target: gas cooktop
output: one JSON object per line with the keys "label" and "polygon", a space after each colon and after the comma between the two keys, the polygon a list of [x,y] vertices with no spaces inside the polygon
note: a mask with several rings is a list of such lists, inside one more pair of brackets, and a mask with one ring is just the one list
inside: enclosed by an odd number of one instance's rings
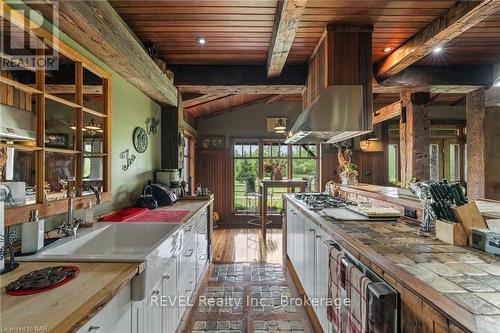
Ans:
{"label": "gas cooktop", "polygon": [[325,208],[341,208],[346,206],[347,201],[341,198],[332,196],[327,194],[319,193],[299,193],[295,195],[295,198],[305,203],[308,208],[312,210],[321,210]]}

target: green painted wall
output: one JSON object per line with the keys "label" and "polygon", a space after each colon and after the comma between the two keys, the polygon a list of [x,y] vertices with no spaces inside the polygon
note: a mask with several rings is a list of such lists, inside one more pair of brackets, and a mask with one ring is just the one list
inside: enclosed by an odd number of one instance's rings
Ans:
{"label": "green painted wall", "polygon": [[[160,168],[160,150],[161,141],[160,125],[156,134],[149,137],[149,145],[147,151],[142,154],[137,153],[133,147],[132,140],[132,133],[135,127],[140,126],[145,127],[146,117],[160,118],[160,106],[150,98],[115,72],[85,49],[63,33],[59,31],[59,38],[74,49],[112,74],[112,154],[111,158],[112,174],[112,203],[103,204],[95,208],[97,214],[124,207],[132,204],[140,193],[144,184],[153,177],[153,171]],[[123,163],[118,154],[128,148],[131,154],[135,154],[136,158],[132,166],[126,172],[121,169]],[[46,220],[46,230],[50,230],[64,219],[64,214]],[[12,7],[17,8],[26,7],[16,1],[11,3]],[[53,31],[53,26],[44,20],[44,28]]]}

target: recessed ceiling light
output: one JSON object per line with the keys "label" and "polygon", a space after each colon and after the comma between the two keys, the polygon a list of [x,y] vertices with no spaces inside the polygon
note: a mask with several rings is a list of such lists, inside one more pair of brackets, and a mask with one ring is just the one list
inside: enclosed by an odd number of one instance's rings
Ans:
{"label": "recessed ceiling light", "polygon": [[443,51],[443,47],[441,46],[437,46],[433,49],[433,53],[437,54],[438,53],[442,52]]}
{"label": "recessed ceiling light", "polygon": [[198,44],[203,45],[205,45],[207,42],[206,38],[202,37],[201,37],[197,39]]}
{"label": "recessed ceiling light", "polygon": [[383,53],[388,53],[392,51],[394,49],[391,47],[386,47],[383,49],[382,50]]}

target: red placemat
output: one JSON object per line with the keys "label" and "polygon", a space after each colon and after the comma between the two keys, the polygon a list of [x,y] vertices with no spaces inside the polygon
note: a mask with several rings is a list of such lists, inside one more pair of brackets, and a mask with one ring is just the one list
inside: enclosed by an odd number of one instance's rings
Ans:
{"label": "red placemat", "polygon": [[126,208],[121,210],[117,212],[104,217],[99,221],[104,222],[121,222],[126,220],[127,219],[135,217],[148,211],[148,208],[130,207],[130,208]]}
{"label": "red placemat", "polygon": [[153,210],[150,210],[141,214],[125,219],[124,222],[172,222],[176,223],[181,222],[184,217],[191,212],[188,210],[174,210],[157,209]]}
{"label": "red placemat", "polygon": [[79,267],[75,266],[65,266],[65,269],[72,270],[75,272],[72,276],[67,276],[61,281],[60,282],[50,286],[46,288],[38,289],[19,290],[15,291],[6,291],[7,294],[13,296],[21,296],[32,295],[44,292],[49,290],[54,289],[67,283],[77,277],[80,271]]}

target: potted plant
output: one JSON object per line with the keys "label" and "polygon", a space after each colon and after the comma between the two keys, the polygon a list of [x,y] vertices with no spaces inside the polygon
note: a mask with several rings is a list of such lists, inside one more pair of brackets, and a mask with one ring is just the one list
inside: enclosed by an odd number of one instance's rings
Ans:
{"label": "potted plant", "polygon": [[265,172],[267,173],[271,173],[271,179],[274,180],[282,180],[283,178],[282,170],[285,166],[286,161],[277,159],[274,160],[270,159],[264,163]]}
{"label": "potted plant", "polygon": [[349,148],[342,149],[341,146],[338,150],[339,174],[340,175],[342,184],[347,185],[354,185],[358,184],[357,178],[358,174],[357,167],[352,161],[352,152]]}
{"label": "potted plant", "polygon": [[236,180],[245,184],[245,192],[248,193],[254,193],[255,191],[255,181],[257,177],[256,173],[255,166],[247,160],[246,159],[241,161],[241,163],[236,173]]}

